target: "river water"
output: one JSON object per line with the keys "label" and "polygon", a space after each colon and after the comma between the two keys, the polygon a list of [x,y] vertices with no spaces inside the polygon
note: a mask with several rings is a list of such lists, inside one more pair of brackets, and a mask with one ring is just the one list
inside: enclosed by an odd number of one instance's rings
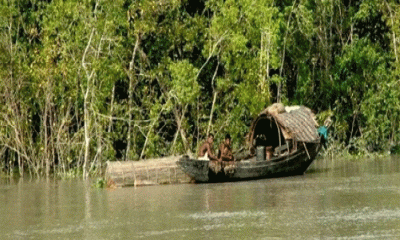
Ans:
{"label": "river water", "polygon": [[93,187],[93,181],[73,180],[50,180],[26,179],[14,180],[7,178],[0,179],[0,239],[168,239],[334,239],[400,239],[400,157],[393,157],[383,160],[368,159],[353,161],[347,160],[317,159],[304,175],[299,176],[228,183],[167,185],[113,189],[98,189]]}

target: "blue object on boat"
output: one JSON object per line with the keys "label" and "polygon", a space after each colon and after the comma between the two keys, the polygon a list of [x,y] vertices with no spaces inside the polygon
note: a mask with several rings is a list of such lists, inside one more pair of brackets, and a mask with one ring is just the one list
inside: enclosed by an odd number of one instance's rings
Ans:
{"label": "blue object on boat", "polygon": [[328,138],[328,129],[324,126],[320,126],[317,131],[318,131],[318,133],[319,135],[324,137],[326,141]]}
{"label": "blue object on boat", "polygon": [[317,130],[318,134],[321,138],[321,143],[325,148],[328,141],[328,128],[325,126],[320,126]]}

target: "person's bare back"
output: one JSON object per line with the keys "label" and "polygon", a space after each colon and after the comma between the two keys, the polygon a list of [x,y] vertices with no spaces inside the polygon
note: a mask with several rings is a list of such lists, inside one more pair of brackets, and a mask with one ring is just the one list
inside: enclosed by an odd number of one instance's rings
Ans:
{"label": "person's bare back", "polygon": [[217,157],[214,155],[213,150],[213,146],[214,136],[211,134],[210,134],[207,139],[202,145],[199,149],[198,156],[200,158],[208,158],[208,160],[217,160]]}

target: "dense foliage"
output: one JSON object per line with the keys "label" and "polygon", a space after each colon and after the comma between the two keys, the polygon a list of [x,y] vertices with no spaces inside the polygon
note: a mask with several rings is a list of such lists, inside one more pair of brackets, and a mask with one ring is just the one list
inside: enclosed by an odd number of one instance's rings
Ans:
{"label": "dense foliage", "polygon": [[4,169],[13,165],[37,175],[54,173],[66,174],[79,170],[85,176],[102,166],[107,160],[140,159],[194,151],[210,132],[214,133],[218,143],[226,132],[230,132],[236,149],[243,145],[251,121],[263,108],[276,101],[289,105],[306,105],[316,112],[322,122],[326,116],[332,115],[334,122],[332,127],[334,140],[353,151],[385,151],[400,142],[399,124],[400,120],[400,4],[393,0],[345,0],[198,0],[194,1],[182,0],[0,0],[0,167]]}

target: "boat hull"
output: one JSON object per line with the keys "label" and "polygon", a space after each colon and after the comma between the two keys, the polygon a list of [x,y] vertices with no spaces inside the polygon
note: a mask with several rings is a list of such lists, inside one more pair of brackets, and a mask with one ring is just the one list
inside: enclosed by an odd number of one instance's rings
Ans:
{"label": "boat hull", "polygon": [[183,171],[191,177],[197,182],[215,182],[234,181],[254,179],[265,178],[278,177],[303,174],[311,164],[317,155],[320,145],[318,144],[309,144],[307,149],[303,149],[289,155],[274,158],[269,161],[257,161],[256,157],[253,157],[247,160],[234,162],[227,162],[205,161],[183,157],[176,163],[181,167]]}

